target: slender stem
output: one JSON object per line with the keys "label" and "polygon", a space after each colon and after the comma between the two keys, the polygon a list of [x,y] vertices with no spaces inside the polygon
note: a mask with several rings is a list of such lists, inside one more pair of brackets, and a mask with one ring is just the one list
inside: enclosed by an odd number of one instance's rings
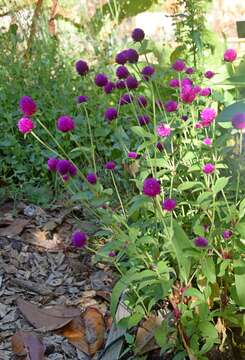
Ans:
{"label": "slender stem", "polygon": [[115,190],[117,194],[118,199],[120,203],[122,210],[123,213],[125,218],[126,218],[126,215],[122,201],[118,190],[114,176],[113,171],[111,171],[111,175],[114,187],[115,187]]}
{"label": "slender stem", "polygon": [[94,171],[96,174],[96,165],[95,156],[94,145],[92,131],[89,118],[88,116],[88,112],[87,111],[86,106],[84,106],[85,114],[86,114],[86,118],[89,130],[90,139],[91,145],[92,155]]}

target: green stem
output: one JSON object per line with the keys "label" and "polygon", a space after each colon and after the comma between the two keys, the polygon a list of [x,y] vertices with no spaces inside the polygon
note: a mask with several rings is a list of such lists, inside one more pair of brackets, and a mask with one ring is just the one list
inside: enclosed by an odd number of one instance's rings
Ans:
{"label": "green stem", "polygon": [[85,114],[86,114],[86,118],[88,126],[90,138],[92,154],[92,158],[93,162],[94,171],[96,174],[96,165],[95,156],[94,145],[92,131],[89,118],[88,116],[88,112],[87,111],[86,106],[84,106]]}
{"label": "green stem", "polygon": [[117,194],[118,199],[120,203],[123,214],[126,219],[126,214],[124,208],[120,195],[120,194],[117,187],[115,179],[113,172],[114,171],[111,171],[111,175],[112,179],[115,189],[115,190]]}

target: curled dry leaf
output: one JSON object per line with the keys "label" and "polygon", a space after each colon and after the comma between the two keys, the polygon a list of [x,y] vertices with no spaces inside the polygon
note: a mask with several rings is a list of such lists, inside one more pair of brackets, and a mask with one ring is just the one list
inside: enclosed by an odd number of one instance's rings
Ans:
{"label": "curled dry leaf", "polygon": [[159,346],[155,341],[154,334],[156,330],[161,324],[163,320],[163,317],[159,314],[158,316],[152,315],[147,319],[143,322],[143,323],[138,329],[136,336],[135,344],[137,349],[137,354],[141,355],[159,348]]}
{"label": "curled dry leaf", "polygon": [[13,352],[17,355],[19,356],[23,356],[27,355],[27,359],[32,360],[43,360],[45,359],[44,355],[45,349],[43,344],[39,337],[34,333],[33,333],[20,330],[13,335],[11,340],[12,348]]}
{"label": "curled dry leaf", "polygon": [[19,235],[24,229],[30,221],[29,219],[19,218],[17,218],[9,225],[5,227],[0,228],[0,236],[14,237],[15,236]]}

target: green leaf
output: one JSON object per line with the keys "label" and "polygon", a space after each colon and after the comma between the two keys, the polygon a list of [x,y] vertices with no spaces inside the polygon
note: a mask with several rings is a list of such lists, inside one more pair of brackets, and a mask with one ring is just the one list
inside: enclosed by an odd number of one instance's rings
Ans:
{"label": "green leaf", "polygon": [[245,113],[245,100],[244,100],[237,102],[227,107],[219,114],[217,118],[217,122],[227,122],[231,121],[232,117],[237,113]]}
{"label": "green leaf", "polygon": [[165,345],[166,345],[167,341],[168,331],[168,326],[166,321],[163,321],[161,325],[156,329],[154,334],[155,338],[155,339],[157,343],[161,348]]}
{"label": "green leaf", "polygon": [[215,265],[212,258],[208,257],[206,257],[202,260],[201,265],[201,270],[209,282],[214,283],[216,282],[216,278]]}
{"label": "green leaf", "polygon": [[135,196],[133,204],[130,207],[128,211],[128,216],[130,216],[130,217],[134,215],[136,211],[138,211],[140,209],[145,207],[145,205],[153,203],[152,202],[150,198],[143,195],[140,195],[136,197]]}
{"label": "green leaf", "polygon": [[212,338],[213,340],[217,340],[218,338],[218,334],[216,329],[214,325],[214,324],[211,323],[206,321],[203,321],[199,323],[198,327],[201,332],[203,337],[208,338]]}
{"label": "green leaf", "polygon": [[218,179],[217,179],[214,185],[213,186],[213,190],[214,194],[216,194],[224,189],[224,187],[228,184],[229,178],[230,177],[222,177]]}
{"label": "green leaf", "polygon": [[241,236],[245,237],[245,222],[241,222],[239,223],[235,226],[235,230],[238,231]]}
{"label": "green leaf", "polygon": [[136,135],[141,136],[145,138],[152,138],[154,135],[151,133],[145,130],[143,127],[139,126],[132,126],[131,129]]}
{"label": "green leaf", "polygon": [[239,302],[239,305],[245,307],[245,262],[242,260],[234,260],[234,265],[235,281],[235,285],[238,298]]}
{"label": "green leaf", "polygon": [[178,187],[177,189],[180,191],[182,191],[187,190],[193,188],[197,186],[200,186],[201,188],[205,188],[204,187],[203,183],[194,181],[188,181],[181,183]]}
{"label": "green leaf", "polygon": [[197,289],[193,288],[188,288],[184,291],[183,295],[186,296],[190,296],[197,297],[199,300],[204,301],[205,301],[204,295]]}

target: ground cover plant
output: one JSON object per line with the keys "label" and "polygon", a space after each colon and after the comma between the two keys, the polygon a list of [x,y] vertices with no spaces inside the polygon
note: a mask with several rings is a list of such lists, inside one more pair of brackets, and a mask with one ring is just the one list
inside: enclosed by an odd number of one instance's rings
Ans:
{"label": "ground cover plant", "polygon": [[[18,129],[28,140],[31,135],[48,150],[47,170],[71,192],[71,201],[81,203],[101,224],[101,229],[97,234],[98,242],[79,229],[79,220],[71,239],[72,247],[90,250],[95,253],[94,261],[105,261],[112,264],[119,274],[119,279],[114,288],[111,301],[111,314],[115,316],[119,301],[124,301],[131,316],[122,319],[119,325],[128,330],[126,335],[128,358],[146,359],[144,347],[135,340],[134,327],[140,323],[153,322],[152,338],[162,352],[174,359],[208,359],[214,348],[223,354],[232,340],[233,347],[241,357],[242,345],[236,338],[236,332],[242,336],[244,329],[245,286],[244,282],[245,264],[244,259],[245,209],[243,169],[243,133],[245,126],[244,102],[238,101],[228,108],[224,108],[226,92],[215,84],[216,73],[211,69],[195,68],[186,60],[176,59],[166,69],[151,63],[145,52],[146,41],[143,29],[133,29],[131,47],[115,54],[115,66],[108,68],[109,75],[92,67],[84,60],[78,60],[74,66],[79,80],[88,91],[77,95],[77,114],[62,114],[51,127],[39,107],[39,98],[32,99],[32,94],[22,94],[19,105],[22,116],[18,122]],[[234,74],[239,74],[237,54],[234,49],[226,49],[223,60]],[[239,97],[239,88],[232,88],[230,94]],[[41,129],[48,134],[50,141],[43,141]],[[53,135],[54,125],[58,136]]]}

